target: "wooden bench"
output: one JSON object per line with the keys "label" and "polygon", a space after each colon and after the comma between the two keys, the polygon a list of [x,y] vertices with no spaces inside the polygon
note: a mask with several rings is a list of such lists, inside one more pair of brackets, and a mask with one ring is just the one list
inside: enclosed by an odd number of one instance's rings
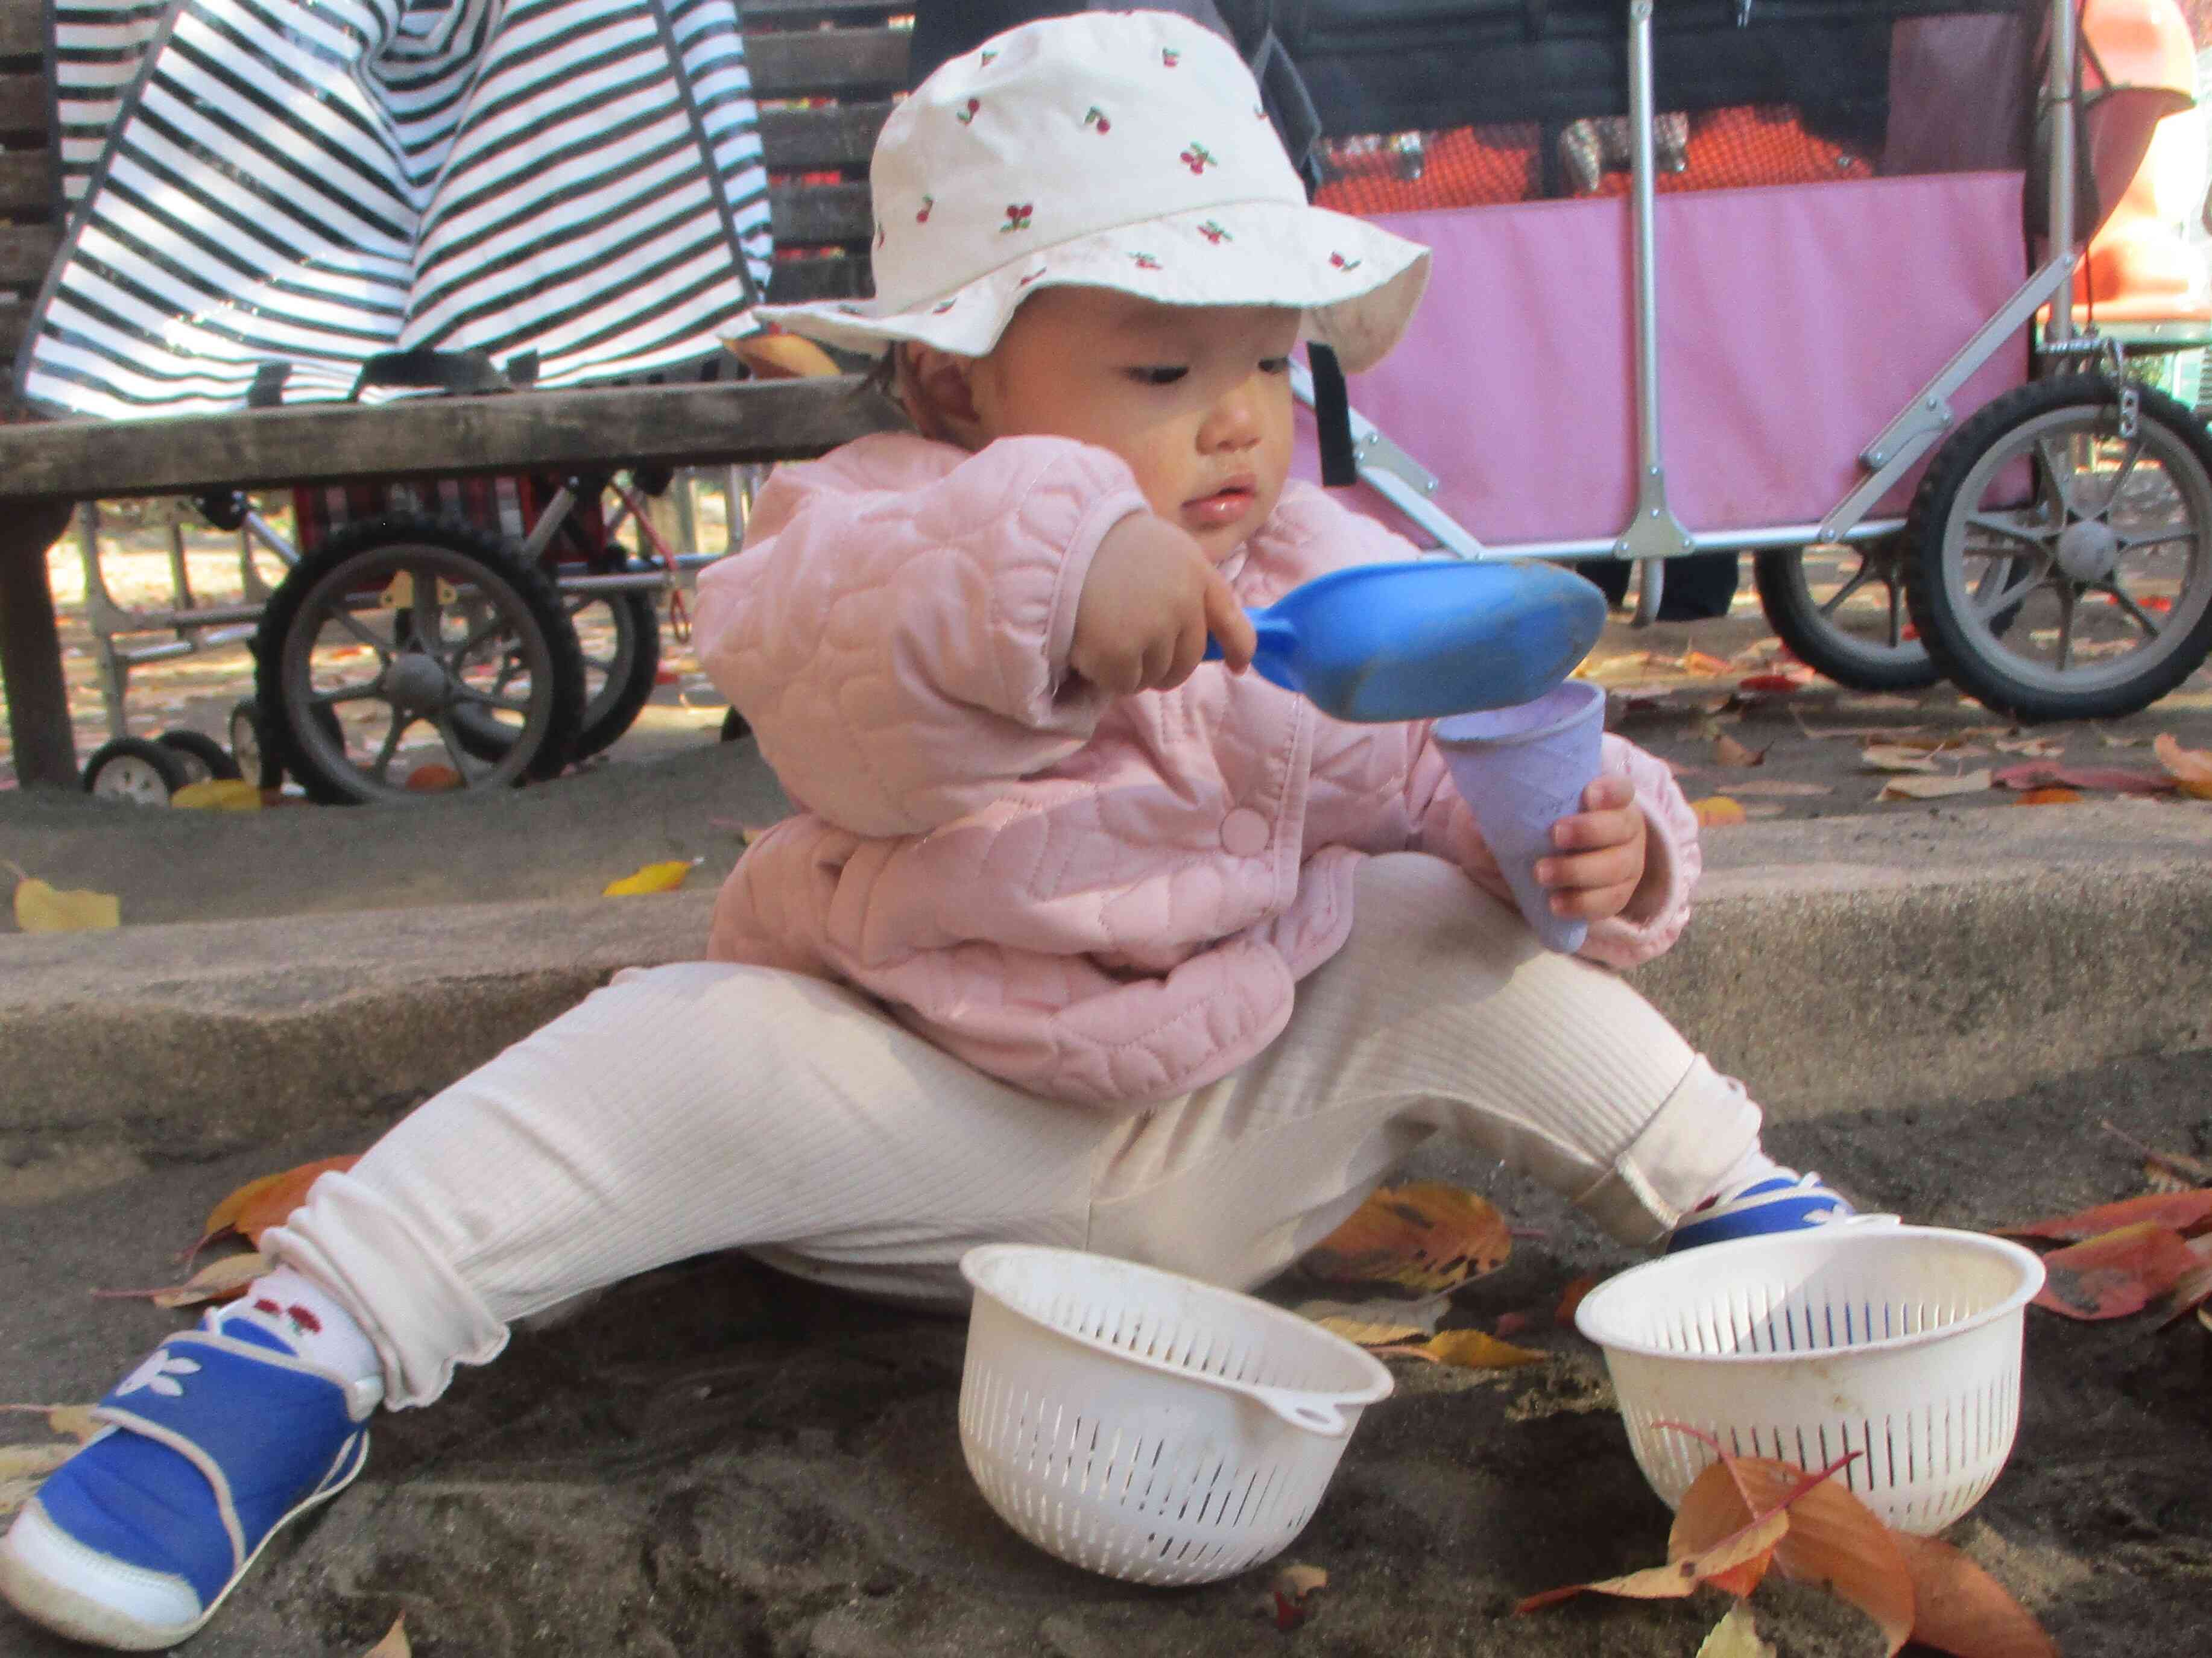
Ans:
{"label": "wooden bench", "polygon": [[[679,465],[758,462],[805,457],[895,422],[891,409],[853,374],[823,378],[411,398],[376,407],[330,404],[126,422],[39,420],[17,409],[0,428],[0,671],[20,783],[76,787],[79,777],[46,556],[82,501],[486,471],[655,463]],[[768,167],[778,258],[770,299],[866,296],[872,220],[865,173],[874,138],[906,74],[908,33],[892,21],[912,9],[873,0],[739,0]],[[44,0],[0,0],[0,348],[12,355],[60,240],[59,191],[46,82]]]}

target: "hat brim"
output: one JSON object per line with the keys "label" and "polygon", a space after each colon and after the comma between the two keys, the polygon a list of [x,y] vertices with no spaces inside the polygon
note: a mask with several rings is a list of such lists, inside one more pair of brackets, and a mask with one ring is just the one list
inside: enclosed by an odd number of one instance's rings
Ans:
{"label": "hat brim", "polygon": [[1301,203],[1258,200],[1218,205],[1143,221],[1028,252],[963,286],[919,301],[878,300],[758,305],[753,316],[821,343],[860,352],[878,352],[894,341],[912,340],[962,355],[982,356],[994,348],[1015,311],[1032,290],[1048,286],[1103,287],[1175,306],[1279,306],[1302,311],[1301,338],[1332,346],[1346,372],[1359,373],[1378,363],[1398,342],[1426,286],[1430,250],[1360,219]]}

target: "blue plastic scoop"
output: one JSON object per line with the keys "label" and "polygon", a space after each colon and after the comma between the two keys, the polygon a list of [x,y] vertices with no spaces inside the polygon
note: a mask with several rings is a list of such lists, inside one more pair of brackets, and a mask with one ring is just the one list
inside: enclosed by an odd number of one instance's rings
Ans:
{"label": "blue plastic scoop", "polygon": [[[1324,574],[1293,589],[1269,607],[1249,612],[1259,637],[1253,665],[1267,680],[1302,695],[1338,720],[1358,722],[1385,722],[1430,718],[1530,702],[1565,678],[1598,639],[1605,618],[1606,602],[1597,587],[1565,568],[1547,563],[1435,559],[1356,567]],[[1209,641],[1206,656],[1219,659],[1218,644]]]}

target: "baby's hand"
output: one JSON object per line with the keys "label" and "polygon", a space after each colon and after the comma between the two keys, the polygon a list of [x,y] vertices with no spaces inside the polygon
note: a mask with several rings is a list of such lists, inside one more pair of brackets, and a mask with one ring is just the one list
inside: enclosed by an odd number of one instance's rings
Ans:
{"label": "baby's hand", "polygon": [[1108,531],[1098,546],[1079,600],[1069,660],[1072,670],[1097,688],[1119,695],[1146,689],[1170,689],[1186,681],[1201,659],[1209,632],[1220,642],[1227,665],[1240,672],[1249,665],[1256,641],[1251,624],[1225,580],[1210,563],[1196,540],[1177,526],[1149,512],[1127,515]]}
{"label": "baby's hand", "polygon": [[1552,828],[1553,844],[1564,854],[1540,859],[1534,868],[1538,882],[1550,891],[1550,909],[1559,917],[1597,920],[1620,914],[1637,898],[1647,871],[1645,818],[1627,778],[1606,774],[1591,782],[1583,794],[1583,811],[1558,820]]}

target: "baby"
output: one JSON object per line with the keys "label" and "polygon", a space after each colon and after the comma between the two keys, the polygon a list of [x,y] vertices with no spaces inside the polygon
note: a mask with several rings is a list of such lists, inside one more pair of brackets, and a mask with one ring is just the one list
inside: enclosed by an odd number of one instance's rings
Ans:
{"label": "baby", "polygon": [[1427,252],[1373,226],[1310,208],[1235,52],[1179,16],[1138,11],[1028,24],[941,68],[890,116],[873,159],[876,300],[769,309],[787,329],[881,352],[916,430],[863,440],[770,480],[741,553],[702,579],[696,638],[799,811],[748,849],[720,897],[708,960],[630,973],[418,1108],[264,1238],[276,1270],[131,1370],[98,1407],[109,1429],[54,1474],[0,1544],[0,1594],[50,1628],[125,1649],[170,1646],[204,1625],[276,1528],[337,1492],[362,1467],[373,1410],[431,1403],[462,1364],[491,1361],[515,1320],[665,1262],[733,1248],[823,1283],[957,1310],[964,1251],[990,1241],[1069,1245],[1248,1287],[1296,1261],[1429,1136],[1449,1134],[1562,1192],[1619,1239],[1662,1248],[1820,1224],[1850,1212],[1834,1193],[1764,1156],[1757,1108],[1612,971],[1662,951],[1681,929],[1699,865],[1694,820],[1663,765],[1619,739],[1537,869],[1556,913],[1590,923],[1578,957],[1544,950],[1524,925],[1425,724],[1346,726],[1250,673],[1247,610],[1332,568],[1410,556],[1407,544],[1314,489],[1291,483],[1291,356],[1301,337],[1328,342],[1355,374],[1389,350],[1421,295]]}

